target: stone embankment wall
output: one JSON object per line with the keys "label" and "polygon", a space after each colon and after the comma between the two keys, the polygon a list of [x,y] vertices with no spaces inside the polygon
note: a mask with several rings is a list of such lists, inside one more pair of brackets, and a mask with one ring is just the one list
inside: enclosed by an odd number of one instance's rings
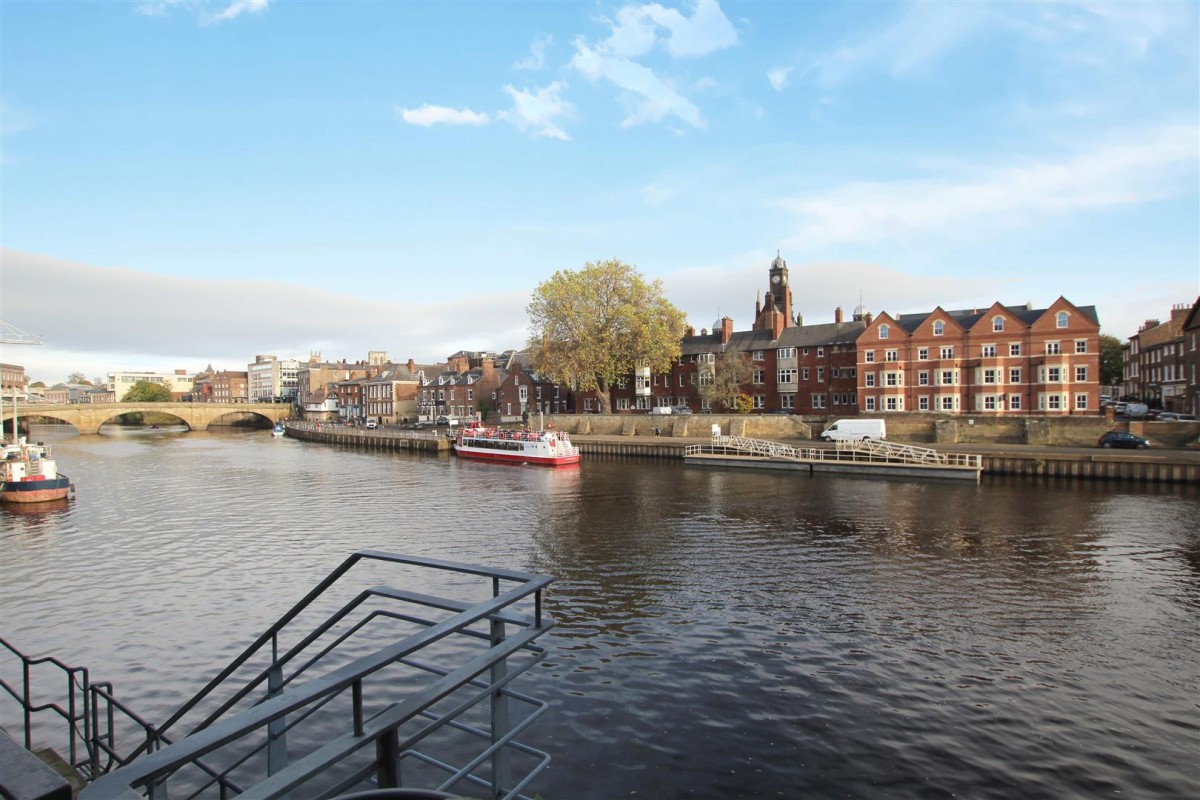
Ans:
{"label": "stone embankment wall", "polygon": [[676,415],[622,414],[612,415],[584,414],[580,415],[549,415],[545,421],[570,434],[598,436],[654,436],[656,427],[662,437],[710,438],[713,425],[720,425],[722,434],[776,440],[810,439],[819,431],[799,417],[786,415],[724,415],[692,414]]}
{"label": "stone embankment wall", "polygon": [[[1102,417],[951,417],[907,413],[902,415],[878,415],[887,421],[888,438],[899,442],[957,444],[1024,444],[1046,446],[1094,446],[1103,433],[1110,430],[1128,431],[1148,438],[1153,445],[1161,447],[1200,447],[1200,425],[1193,423],[1151,422],[1113,420]],[[722,434],[772,440],[803,440],[816,438],[829,423],[822,419],[783,415],[671,415],[625,414],[609,415],[548,415],[545,420],[572,434],[602,436],[654,436],[656,426],[663,437],[708,438],[712,425],[720,425]]]}
{"label": "stone embankment wall", "polygon": [[887,417],[888,438],[916,443],[975,444],[1024,444],[1046,446],[1095,446],[1101,435],[1110,430],[1128,431],[1148,438],[1153,445],[1161,447],[1180,447],[1195,446],[1200,435],[1200,426],[1195,423],[1149,422],[1109,419],[1102,417],[1025,417],[1006,418],[958,417],[949,418],[932,415],[906,415],[902,417]]}

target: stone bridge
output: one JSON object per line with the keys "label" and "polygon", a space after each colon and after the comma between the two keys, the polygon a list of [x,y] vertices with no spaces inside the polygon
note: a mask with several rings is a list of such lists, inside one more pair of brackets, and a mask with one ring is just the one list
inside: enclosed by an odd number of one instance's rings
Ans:
{"label": "stone bridge", "polygon": [[[119,402],[115,403],[58,405],[46,404],[25,405],[17,409],[19,421],[31,417],[44,417],[64,421],[74,426],[80,434],[98,434],[100,426],[120,415],[133,412],[152,412],[176,417],[192,430],[207,430],[210,425],[230,422],[239,415],[251,414],[260,416],[271,425],[289,416],[292,408],[289,404],[151,402]],[[8,405],[0,415],[0,420],[10,426],[14,410]]]}

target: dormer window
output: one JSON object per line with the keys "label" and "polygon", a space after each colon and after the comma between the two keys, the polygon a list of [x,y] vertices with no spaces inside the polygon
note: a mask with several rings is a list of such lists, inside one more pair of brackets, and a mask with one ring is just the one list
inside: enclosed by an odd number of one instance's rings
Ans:
{"label": "dormer window", "polygon": [[938,336],[942,336],[944,333],[944,322],[940,320],[933,322],[933,335]]}
{"label": "dormer window", "polygon": [[1002,316],[997,316],[993,318],[993,332],[1003,332],[1005,324],[1005,320]]}
{"label": "dormer window", "polygon": [[1067,328],[1069,324],[1069,315],[1066,311],[1061,311],[1056,314],[1056,328]]}
{"label": "dormer window", "polygon": [[881,324],[878,329],[878,337],[881,339],[888,339],[890,334],[890,329],[889,325],[885,324]]}

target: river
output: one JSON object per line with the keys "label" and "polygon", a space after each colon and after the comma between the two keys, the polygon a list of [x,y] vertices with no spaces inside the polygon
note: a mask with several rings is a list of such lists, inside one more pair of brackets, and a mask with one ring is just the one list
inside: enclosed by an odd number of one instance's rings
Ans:
{"label": "river", "polygon": [[352,551],[379,549],[554,575],[546,609],[559,623],[545,639],[550,656],[519,685],[552,705],[525,740],[553,754],[553,764],[531,787],[545,800],[627,798],[1027,798],[1200,796],[1200,494],[1195,486],[1155,487],[983,477],[982,485],[717,471],[669,463],[595,457],[564,471],[464,462],[453,457],[369,452],[272,438],[268,432],[211,433],[105,428],[102,436],[78,437],[38,428],[79,490],[72,504],[33,514],[0,509],[1,634],[27,652],[54,655],[115,683],[120,698],[153,720],[163,718]]}

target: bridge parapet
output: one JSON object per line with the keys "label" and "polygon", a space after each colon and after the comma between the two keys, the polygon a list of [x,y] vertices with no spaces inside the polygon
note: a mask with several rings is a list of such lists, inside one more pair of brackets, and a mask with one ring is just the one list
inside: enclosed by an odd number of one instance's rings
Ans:
{"label": "bridge parapet", "polygon": [[[80,434],[97,435],[102,425],[120,415],[133,412],[167,414],[178,418],[192,430],[205,430],[223,417],[233,414],[256,413],[271,424],[288,418],[292,406],[285,404],[147,402],[127,403],[119,402],[95,404],[33,404],[18,408],[18,418],[41,416],[59,420],[73,425]],[[0,414],[0,420],[7,422],[13,418],[13,409],[7,406]]]}

